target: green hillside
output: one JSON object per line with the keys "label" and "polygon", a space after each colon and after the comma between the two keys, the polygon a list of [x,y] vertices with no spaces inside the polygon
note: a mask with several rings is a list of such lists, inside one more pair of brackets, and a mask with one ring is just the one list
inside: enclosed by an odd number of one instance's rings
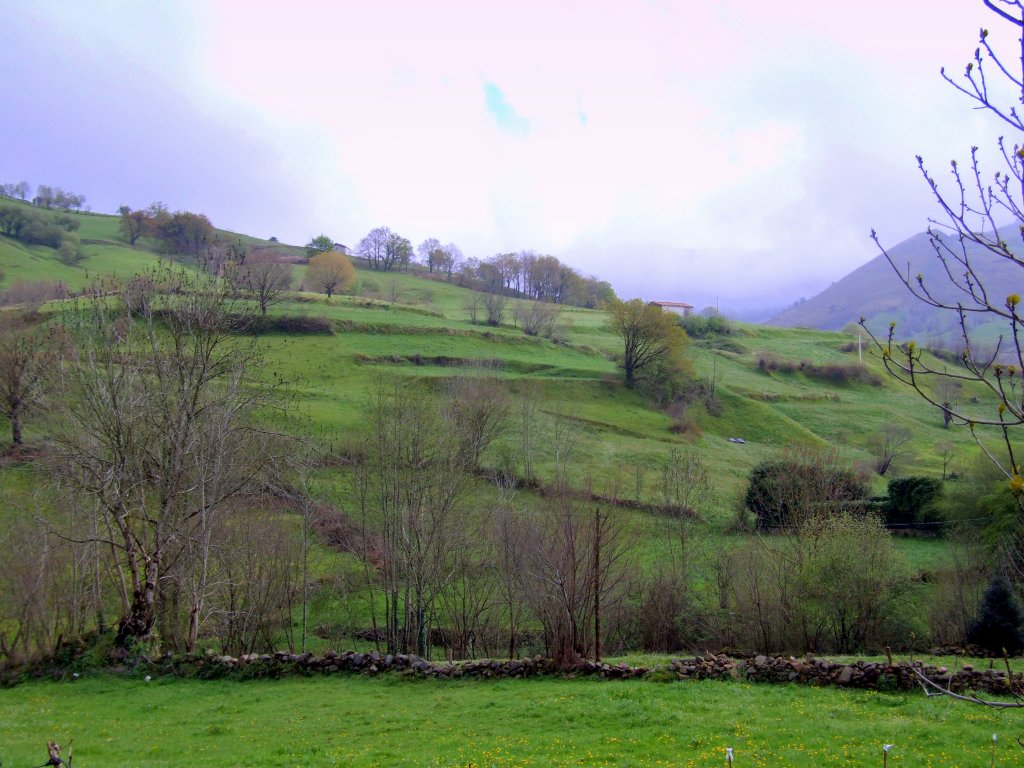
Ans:
{"label": "green hillside", "polygon": [[[81,239],[83,258],[72,265],[62,262],[54,249],[43,246],[26,245],[10,237],[0,236],[0,290],[8,288],[14,283],[21,281],[48,281],[62,284],[72,291],[79,290],[95,280],[110,277],[121,280],[140,274],[153,266],[158,259],[157,244],[144,238],[132,249],[119,231],[119,216],[83,212],[67,214],[79,223],[76,233]],[[225,242],[240,242],[246,246],[274,247],[296,255],[304,255],[304,249],[294,246],[283,245],[219,229],[215,234]],[[30,210],[39,210],[30,204],[14,199],[0,197],[0,206],[20,206]]]}
{"label": "green hillside", "polygon": [[[695,509],[693,579],[700,590],[712,583],[720,554],[753,545],[748,533],[736,533],[735,517],[754,465],[786,448],[807,444],[836,447],[845,461],[872,477],[872,492],[884,495],[888,478],[900,475],[941,476],[946,469],[940,454],[952,453],[951,468],[963,472],[978,453],[967,430],[944,429],[941,416],[911,391],[886,377],[879,360],[864,349],[862,369],[856,337],[837,332],[731,324],[727,332],[691,340],[685,354],[692,366],[691,394],[669,408],[659,407],[647,393],[625,388],[619,362],[622,347],[604,311],[563,307],[555,340],[525,336],[512,322],[511,299],[505,322],[495,327],[470,323],[469,289],[415,272],[395,273],[359,269],[352,292],[329,299],[321,294],[295,292],[270,309],[270,316],[300,327],[302,318],[321,321],[312,332],[268,332],[257,339],[265,359],[259,375],[274,383],[289,406],[286,415],[273,414],[274,426],[325,448],[329,454],[311,474],[309,489],[315,501],[343,521],[358,519],[360,504],[350,457],[358,440],[367,433],[369,401],[380,388],[402,381],[440,403],[462,379],[487,379],[503,383],[509,398],[509,426],[484,452],[467,498],[472,525],[484,527],[493,510],[510,498],[494,481],[499,475],[523,478],[521,417],[533,408],[534,481],[518,483],[514,505],[542,509],[555,478],[558,450],[569,451],[566,474],[573,487],[598,494],[630,533],[631,557],[643,574],[655,570],[677,546],[678,526],[664,512],[663,476],[675,451],[698,457],[710,479],[713,493]],[[61,280],[73,291],[96,276],[129,277],[156,263],[157,254],[144,248],[133,249],[118,243],[117,217],[80,214],[87,257],[73,267],[62,264],[52,249],[27,247],[0,237],[4,287],[29,280]],[[324,540],[313,543],[312,571],[317,585],[310,600],[311,647],[367,642],[344,632],[370,624],[369,607],[378,599],[362,590],[360,561],[351,550]],[[0,519],[24,520],[23,511],[53,505],[45,476],[30,461],[0,467]],[[898,538],[895,543],[916,579],[908,594],[919,594],[935,573],[944,570],[949,545],[942,540]],[[874,438],[896,425],[912,438],[886,478],[872,473]],[[44,411],[25,421],[28,444],[43,446],[49,425]],[[922,627],[926,620],[924,603],[916,602],[904,615],[909,626]],[[300,520],[288,516],[281,525],[298,536]],[[298,266],[295,283],[300,285],[304,266]]]}
{"label": "green hillside", "polygon": [[[713,470],[719,494],[710,518],[725,521],[752,465],[772,451],[806,441],[837,446],[851,461],[869,461],[868,438],[886,424],[903,423],[912,431],[914,450],[903,468],[906,472],[936,474],[935,443],[950,440],[959,445],[965,458],[972,448],[967,435],[943,429],[941,418],[912,392],[885,377],[879,362],[867,353],[863,361],[878,376],[879,384],[835,384],[802,374],[761,371],[759,361],[767,355],[794,362],[855,364],[859,358],[852,337],[840,333],[734,324],[732,336],[691,343],[689,351],[697,378],[713,389],[723,408],[713,416],[700,401],[693,404],[687,417],[693,428],[681,434],[671,431],[674,419],[636,393],[623,388],[616,360],[621,344],[609,327],[604,312],[568,307],[562,312],[563,342],[526,337],[508,321],[498,328],[470,324],[466,304],[471,292],[454,284],[414,274],[358,270],[355,294],[332,298],[303,293],[272,308],[271,314],[316,316],[330,319],[338,330],[332,335],[272,335],[265,338],[270,370],[281,376],[313,417],[318,430],[336,442],[362,422],[361,405],[379,376],[428,382],[457,375],[493,377],[507,381],[514,394],[539,386],[544,413],[572,418],[582,430],[578,448],[587,472],[598,475],[646,460],[657,463],[671,446],[695,448]],[[97,276],[130,277],[152,265],[158,257],[153,251],[120,244],[116,216],[79,214],[86,258],[72,267],[61,263],[53,250],[0,237],[0,263],[4,287],[18,281],[59,280],[75,291]],[[301,283],[303,267],[296,269],[296,284]],[[729,443],[731,437],[744,438],[745,444]],[[452,358],[442,365],[430,360]],[[654,488],[643,494],[653,500]]]}
{"label": "green hillside", "polygon": [[[951,437],[969,451],[966,438],[943,429],[940,417],[911,392],[886,378],[870,354],[865,363],[880,376],[880,385],[827,383],[799,373],[764,372],[757,367],[761,356],[772,355],[786,360],[849,365],[858,360],[850,338],[841,334],[735,324],[735,333],[722,342],[693,342],[690,351],[697,377],[713,387],[723,407],[719,415],[710,415],[702,404],[694,403],[690,417],[695,428],[688,434],[673,434],[671,418],[619,384],[620,372],[614,360],[620,345],[601,311],[565,308],[562,321],[566,329],[564,343],[526,337],[509,323],[496,328],[471,325],[465,307],[470,291],[450,283],[407,273],[380,273],[359,268],[355,294],[331,299],[308,293],[272,308],[272,314],[320,316],[332,320],[339,331],[332,335],[271,336],[265,341],[272,370],[287,380],[320,429],[336,441],[361,423],[361,405],[379,375],[427,381],[456,375],[485,375],[507,380],[515,393],[529,385],[541,387],[544,412],[573,417],[583,430],[578,447],[588,472],[598,475],[646,460],[656,464],[672,445],[696,448],[715,473],[719,494],[711,518],[726,519],[752,465],[772,451],[801,441],[837,445],[851,460],[868,460],[867,439],[886,423],[904,423],[914,434],[915,454],[905,466],[906,472],[936,473],[933,444]],[[144,270],[158,258],[154,252],[118,244],[117,217],[80,214],[86,258],[72,267],[61,263],[51,248],[25,246],[8,238],[0,238],[0,265],[6,286],[20,280],[60,280],[73,290],[100,276],[128,277]],[[462,366],[414,364],[416,358],[457,358]],[[731,436],[745,439],[745,444],[729,443]]]}

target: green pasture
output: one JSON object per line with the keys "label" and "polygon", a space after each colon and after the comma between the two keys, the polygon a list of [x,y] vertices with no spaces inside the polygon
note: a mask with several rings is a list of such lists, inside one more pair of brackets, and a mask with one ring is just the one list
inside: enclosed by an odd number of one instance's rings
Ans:
{"label": "green pasture", "polygon": [[[889,424],[907,428],[913,438],[887,478],[873,477],[873,491],[883,495],[889,477],[913,474],[937,476],[942,472],[940,443],[952,444],[954,471],[964,471],[978,451],[966,429],[943,429],[941,414],[911,390],[888,377],[867,341],[864,345],[864,364],[877,375],[878,383],[826,381],[803,372],[764,371],[758,364],[765,355],[796,363],[855,365],[859,360],[853,334],[735,324],[731,336],[692,340],[688,351],[697,381],[714,392],[715,408],[696,398],[681,414],[668,414],[641,391],[626,390],[616,360],[621,345],[604,312],[564,307],[560,341],[527,337],[513,325],[511,299],[506,320],[499,328],[470,324],[467,306],[472,293],[456,283],[415,273],[380,273],[360,268],[352,294],[333,297],[297,292],[270,309],[271,315],[322,317],[332,322],[332,334],[267,334],[259,339],[265,357],[259,374],[277,383],[291,413],[275,425],[337,451],[364,432],[367,401],[379,385],[401,381],[441,399],[451,379],[486,376],[504,381],[510,393],[511,427],[483,456],[484,467],[520,467],[517,419],[525,402],[536,404],[537,431],[535,467],[542,483],[553,479],[555,430],[571,429],[574,443],[571,476],[576,483],[641,504],[660,504],[660,474],[672,449],[697,452],[708,469],[714,489],[712,501],[698,511],[705,552],[744,543],[731,529],[751,468],[782,449],[804,443],[836,447],[849,462],[871,466],[870,439]],[[29,247],[0,236],[0,265],[4,288],[19,280],[60,280],[75,290],[98,276],[131,277],[155,263],[156,253],[120,244],[116,216],[79,215],[86,259],[71,267],[61,263],[50,248]],[[0,468],[0,522],[29,509],[46,515],[59,508],[39,467],[29,465]],[[670,521],[649,510],[620,508],[636,535],[637,559],[645,567],[663,557],[671,531]],[[350,578],[347,590],[324,590],[311,607],[313,622],[359,625],[366,616],[365,600]],[[356,507],[347,470],[333,466],[317,470],[312,488],[318,499],[354,516]],[[937,540],[896,538],[913,574],[944,568],[947,543]],[[352,569],[351,556],[316,548],[316,575],[325,582]],[[466,502],[466,514],[485,515],[495,504],[496,490],[485,478],[477,479]],[[45,436],[45,412],[26,418],[26,437],[37,444]],[[516,502],[524,507],[543,502],[533,492],[519,489]],[[294,285],[301,285],[303,268],[298,267]]]}
{"label": "green pasture", "polygon": [[[12,768],[40,764],[47,739],[73,744],[75,766],[149,766],[156,768],[232,766],[451,766],[726,766],[726,748],[733,748],[736,766],[882,766],[883,744],[892,744],[889,766],[965,767],[1018,764],[1019,748],[1012,737],[1020,731],[1020,716],[924,696],[721,682],[602,682],[593,680],[427,681],[401,678],[333,677],[251,682],[128,679],[100,676],[69,682],[38,682],[0,691],[0,759]],[[999,734],[993,761],[993,733]]]}
{"label": "green pasture", "polygon": [[[911,431],[912,441],[892,473],[936,475],[941,471],[938,444],[953,444],[954,468],[966,466],[977,450],[965,429],[943,429],[940,414],[907,388],[888,378],[866,342],[864,363],[879,376],[880,384],[827,382],[798,372],[761,371],[757,363],[764,354],[795,362],[850,365],[858,361],[853,334],[735,324],[732,336],[692,341],[688,350],[697,379],[713,390],[720,407],[709,412],[699,400],[687,407],[686,430],[673,430],[674,419],[640,393],[623,388],[615,357],[620,345],[603,312],[573,308],[563,309],[564,342],[527,337],[512,325],[510,300],[507,321],[497,328],[469,324],[466,306],[471,292],[455,283],[414,273],[381,273],[359,268],[354,294],[330,298],[303,292],[270,309],[274,315],[327,317],[334,324],[334,334],[269,334],[261,339],[266,354],[263,374],[281,383],[281,391],[294,407],[289,427],[333,447],[345,444],[362,430],[366,400],[379,383],[401,380],[441,396],[446,378],[483,375],[506,381],[513,396],[513,414],[522,400],[536,400],[544,430],[550,433],[556,420],[571,423],[577,432],[574,476],[620,486],[623,497],[636,498],[636,472],[644,475],[638,499],[658,502],[658,475],[671,447],[698,452],[713,477],[716,498],[700,514],[717,528],[729,525],[752,466],[780,449],[802,443],[836,446],[851,462],[870,463],[869,440],[886,425],[899,424]],[[103,274],[125,278],[144,270],[157,258],[152,252],[118,245],[117,216],[80,215],[82,237],[103,242],[84,246],[88,258],[71,268],[60,263],[50,248],[29,248],[0,237],[0,263],[5,285],[20,279],[59,279],[74,289]],[[494,465],[517,451],[514,428],[484,456],[484,465]],[[536,462],[542,481],[551,477],[554,464],[545,438]],[[875,492],[884,493],[886,478],[874,478]],[[27,420],[28,435],[35,435],[39,418]]]}
{"label": "green pasture", "polygon": [[[153,249],[156,243],[144,238],[132,249],[119,232],[119,216],[93,213],[66,213],[54,211],[74,218],[80,223],[76,234],[81,238],[83,258],[74,264],[63,264],[53,249],[43,246],[28,246],[11,238],[0,236],[0,288],[9,288],[12,283],[19,281],[45,281],[60,282],[74,292],[101,278],[111,277],[123,280],[152,269],[159,257]],[[286,252],[298,255],[304,254],[304,249],[294,246],[271,243],[265,240],[218,229],[217,236],[228,242],[239,241],[248,246],[275,246]],[[0,204],[22,206],[39,211],[28,203],[3,197]]]}

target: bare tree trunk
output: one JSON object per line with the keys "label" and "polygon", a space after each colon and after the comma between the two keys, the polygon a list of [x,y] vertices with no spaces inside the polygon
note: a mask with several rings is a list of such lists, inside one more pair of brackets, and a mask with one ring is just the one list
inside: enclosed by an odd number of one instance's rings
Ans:
{"label": "bare tree trunk", "polygon": [[119,646],[125,646],[130,639],[143,639],[150,636],[156,619],[155,607],[159,572],[159,563],[157,558],[151,556],[146,558],[142,581],[134,590],[130,611],[120,621],[116,641]]}

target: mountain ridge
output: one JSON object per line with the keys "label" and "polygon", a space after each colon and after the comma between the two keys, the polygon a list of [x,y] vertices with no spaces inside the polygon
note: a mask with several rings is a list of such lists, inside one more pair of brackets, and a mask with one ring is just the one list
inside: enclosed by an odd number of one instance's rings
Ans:
{"label": "mountain ridge", "polygon": [[[796,303],[772,316],[765,324],[784,327],[804,326],[824,330],[839,330],[863,317],[868,328],[874,333],[887,334],[890,323],[896,322],[896,333],[901,340],[920,336],[931,346],[956,347],[962,338],[956,313],[931,307],[918,299],[908,290],[894,270],[894,265],[913,282],[920,275],[926,288],[941,301],[954,303],[967,297],[952,282],[935,251],[928,233],[922,231],[887,250],[892,263],[882,253],[860,266],[813,297]],[[979,246],[970,244],[966,252],[983,285],[1007,294],[1024,290],[1024,271],[1017,265]],[[993,342],[1003,324],[987,322],[982,318],[969,328],[981,341]],[[999,234],[1010,243],[1022,245],[1020,229],[1014,227],[1002,227]],[[993,299],[993,303],[1001,304],[1000,296]],[[953,273],[962,280],[962,274]]]}

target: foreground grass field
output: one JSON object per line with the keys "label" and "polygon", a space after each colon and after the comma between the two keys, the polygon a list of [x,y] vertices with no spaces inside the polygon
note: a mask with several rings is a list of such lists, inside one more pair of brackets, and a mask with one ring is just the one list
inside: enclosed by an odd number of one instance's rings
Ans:
{"label": "foreground grass field", "polygon": [[239,683],[220,681],[138,680],[98,677],[67,683],[34,683],[0,691],[0,759],[11,768],[39,764],[46,739],[74,740],[75,765],[84,768],[221,766],[725,766],[725,748],[734,748],[736,766],[882,766],[882,744],[893,744],[889,766],[991,766],[992,733],[999,733],[995,765],[1018,765],[1021,751],[1012,738],[1021,728],[1021,715],[919,696],[714,682],[660,684],[646,681],[540,680],[493,682],[442,682],[391,678],[337,677]]}

